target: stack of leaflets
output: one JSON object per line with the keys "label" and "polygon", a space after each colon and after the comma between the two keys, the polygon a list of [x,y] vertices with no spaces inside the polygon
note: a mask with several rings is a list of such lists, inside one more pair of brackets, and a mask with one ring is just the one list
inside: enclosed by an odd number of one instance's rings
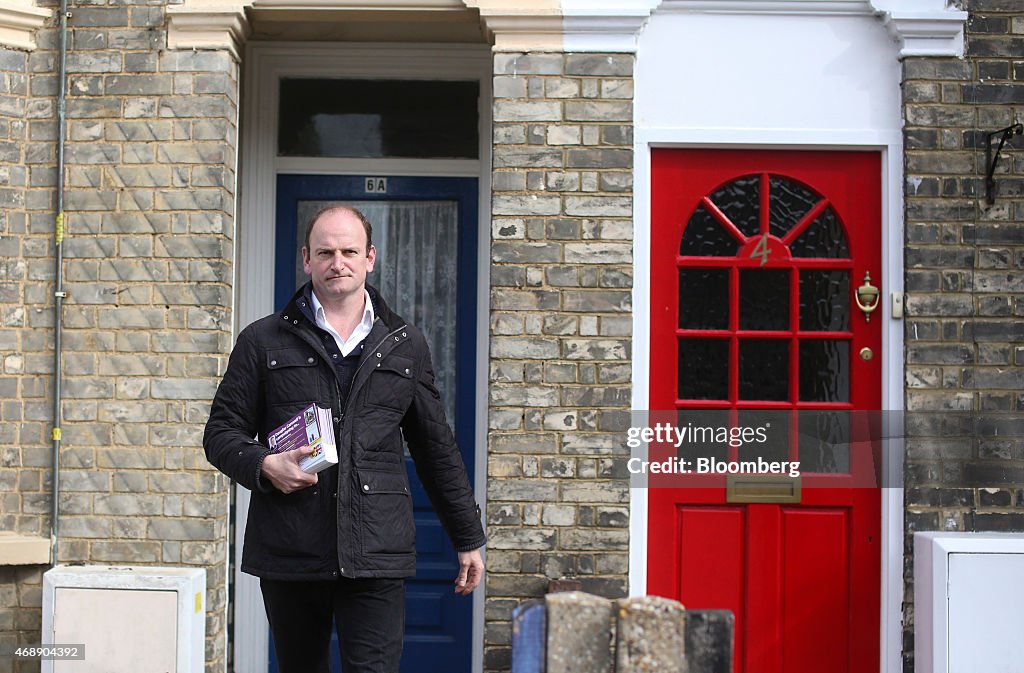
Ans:
{"label": "stack of leaflets", "polygon": [[298,465],[306,473],[313,474],[338,463],[338,456],[332,420],[331,410],[319,407],[315,404],[311,404],[288,421],[268,434],[267,439],[269,447],[275,454],[308,446],[315,447],[313,453],[301,460]]}

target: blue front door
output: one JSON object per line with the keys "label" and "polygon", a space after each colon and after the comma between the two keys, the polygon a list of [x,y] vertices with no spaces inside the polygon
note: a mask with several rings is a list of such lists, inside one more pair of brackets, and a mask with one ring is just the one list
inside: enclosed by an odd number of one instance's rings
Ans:
{"label": "blue front door", "polygon": [[[275,307],[280,310],[303,281],[301,249],[308,218],[324,206],[341,202],[361,208],[373,226],[373,242],[378,250],[376,268],[367,281],[379,288],[389,307],[422,330],[430,343],[437,383],[472,481],[474,458],[477,208],[477,179],[304,175],[278,175],[277,186],[275,277]],[[471,663],[472,600],[452,593],[458,568],[457,557],[441,526],[407,456],[407,464],[416,517],[417,572],[406,584],[407,610],[405,643],[401,673],[469,673]],[[332,673],[341,671],[336,639],[332,644]],[[277,663],[271,645],[270,672],[277,672]]]}

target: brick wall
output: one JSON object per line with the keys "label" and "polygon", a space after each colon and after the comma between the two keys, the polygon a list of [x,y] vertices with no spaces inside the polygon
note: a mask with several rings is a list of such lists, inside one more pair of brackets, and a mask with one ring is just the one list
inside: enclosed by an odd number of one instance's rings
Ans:
{"label": "brick wall", "polygon": [[[31,229],[25,211],[26,188],[30,175],[24,163],[28,126],[26,119],[34,108],[29,103],[28,53],[0,49],[0,530],[34,536],[48,535],[49,479],[43,468],[49,463],[48,430],[41,415],[51,383],[34,375],[33,369],[48,366],[38,358],[46,348],[48,315],[43,314],[46,299],[39,291],[39,280],[53,276],[53,262],[45,257],[49,236]],[[0,650],[15,644],[20,636],[38,642],[40,618],[42,567],[0,567]],[[13,671],[14,661],[0,659],[0,672]]]}
{"label": "brick wall", "polygon": [[571,577],[581,580],[584,590],[613,598],[627,594],[629,481],[625,468],[623,432],[629,426],[632,313],[632,55],[536,53],[495,55],[491,287],[487,519],[489,534],[484,668],[491,671],[509,668],[510,609],[524,598],[543,595],[549,579]]}
{"label": "brick wall", "polygon": [[[984,135],[1024,119],[1024,12],[1018,0],[968,0],[967,51],[964,59],[907,58],[904,63],[904,94],[906,165],[906,268],[907,314],[905,333],[908,428],[906,476],[906,567],[905,671],[913,671],[912,532],[930,530],[980,530],[1024,531],[1024,443],[1019,418],[1024,406],[1024,152],[1024,138],[1017,137],[1006,148],[998,173],[998,195],[992,207],[984,201]],[[966,419],[993,412],[1012,419],[1018,428],[999,436],[961,424]]]}
{"label": "brick wall", "polygon": [[[208,407],[231,345],[231,295],[238,66],[227,53],[166,51],[164,8],[146,0],[71,5],[68,65],[65,271],[63,444],[61,457],[59,562],[204,566],[207,570],[207,671],[224,670],[228,483],[206,463],[200,444]],[[19,146],[0,137],[0,193],[4,209],[0,290],[3,407],[0,530],[48,534],[52,370],[57,34],[49,27],[38,34],[39,49],[30,54],[0,53],[3,84],[13,90],[0,98],[0,133],[25,141]],[[39,642],[39,568],[0,571],[0,598],[17,595],[16,604],[0,599],[0,638]],[[28,605],[29,609],[11,612],[9,604]],[[29,78],[17,70],[26,59]]]}

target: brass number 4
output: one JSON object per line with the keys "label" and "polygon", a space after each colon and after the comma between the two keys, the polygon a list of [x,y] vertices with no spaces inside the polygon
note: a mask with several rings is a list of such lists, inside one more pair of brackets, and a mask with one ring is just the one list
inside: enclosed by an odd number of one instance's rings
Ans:
{"label": "brass number 4", "polygon": [[770,252],[768,246],[768,235],[766,232],[762,237],[751,253],[750,258],[760,257],[761,259],[760,266],[764,266],[768,259]]}

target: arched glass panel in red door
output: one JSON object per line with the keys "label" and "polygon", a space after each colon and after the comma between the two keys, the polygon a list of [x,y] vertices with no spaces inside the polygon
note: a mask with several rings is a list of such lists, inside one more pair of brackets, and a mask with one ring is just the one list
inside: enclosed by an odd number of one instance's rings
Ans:
{"label": "arched glass panel in red door", "polygon": [[845,230],[827,198],[791,178],[763,173],[736,178],[703,198],[686,223],[679,243],[678,268],[678,398],[685,406],[747,406],[750,401],[760,408],[801,408],[806,403],[849,403],[849,276],[852,266]]}
{"label": "arched glass panel in red door", "polygon": [[[701,150],[655,150],[652,154],[652,291],[650,407],[654,413],[744,427],[771,427],[770,441],[757,448],[760,458],[800,463],[800,475],[755,482],[726,472],[652,484],[649,494],[648,592],[680,599],[689,608],[729,608],[737,618],[735,672],[751,673],[874,671],[878,665],[879,546],[880,502],[876,482],[877,458],[870,442],[858,449],[857,412],[880,409],[880,322],[858,308],[853,293],[866,279],[880,283],[880,155],[868,152],[780,152]],[[669,449],[679,458],[711,457],[728,464],[747,459],[744,448],[704,444]]]}

